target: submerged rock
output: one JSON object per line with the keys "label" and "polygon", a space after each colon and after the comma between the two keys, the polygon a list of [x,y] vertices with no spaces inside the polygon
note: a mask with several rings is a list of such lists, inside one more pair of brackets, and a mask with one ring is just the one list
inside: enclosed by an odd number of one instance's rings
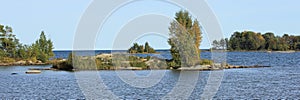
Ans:
{"label": "submerged rock", "polygon": [[13,73],[15,72],[11,73],[11,75],[17,75],[19,73]]}

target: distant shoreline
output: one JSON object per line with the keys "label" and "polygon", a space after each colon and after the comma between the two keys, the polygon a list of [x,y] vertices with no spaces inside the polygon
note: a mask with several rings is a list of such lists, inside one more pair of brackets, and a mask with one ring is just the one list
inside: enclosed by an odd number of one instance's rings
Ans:
{"label": "distant shoreline", "polygon": [[[199,49],[204,52],[219,51],[234,52],[300,52],[300,50],[296,50],[280,51],[276,51],[272,50],[274,51],[264,50],[219,50],[203,49]],[[53,50],[53,52],[81,52],[96,51],[122,51],[127,53],[126,51],[128,50]],[[155,50],[158,51],[158,53],[128,53],[131,54],[158,54],[159,52],[160,51],[169,51],[169,49],[159,49]]]}
{"label": "distant shoreline", "polygon": [[28,64],[22,64],[8,63],[0,63],[0,67],[4,67],[15,66],[31,66],[44,65],[51,65],[53,64],[46,63],[42,63]]}

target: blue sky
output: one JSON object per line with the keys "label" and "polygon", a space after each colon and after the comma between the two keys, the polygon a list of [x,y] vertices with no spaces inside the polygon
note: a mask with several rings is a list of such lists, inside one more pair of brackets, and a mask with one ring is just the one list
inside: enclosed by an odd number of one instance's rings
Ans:
{"label": "blue sky", "polygon": [[[0,24],[7,25],[13,27],[14,32],[23,44],[31,44],[38,38],[41,31],[44,30],[47,36],[51,38],[54,42],[55,48],[57,50],[68,50],[72,49],[73,43],[73,38],[79,22],[82,15],[91,2],[91,0],[1,0]],[[235,31],[251,30],[261,32],[273,32],[277,35],[281,35],[285,33],[296,35],[300,35],[300,28],[299,30],[300,22],[300,11],[299,0],[206,0],[217,17],[223,30],[223,34],[228,37]],[[151,12],[159,13],[173,17],[176,11],[183,9],[172,5],[153,0],[147,0],[127,5],[121,8],[112,15],[104,26],[105,30],[101,31],[96,43],[96,49],[111,49],[113,40],[120,27],[124,26],[130,19],[142,13]],[[143,37],[137,40],[137,42],[142,43],[149,41],[152,46],[157,49],[168,49],[169,47],[166,41],[166,37],[161,37],[153,35]],[[211,46],[204,33],[204,39],[201,45],[201,48],[208,48]]]}

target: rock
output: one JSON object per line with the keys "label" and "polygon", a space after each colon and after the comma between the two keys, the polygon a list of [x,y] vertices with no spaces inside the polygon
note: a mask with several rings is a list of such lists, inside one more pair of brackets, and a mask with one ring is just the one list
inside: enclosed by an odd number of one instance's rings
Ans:
{"label": "rock", "polygon": [[24,73],[29,74],[38,74],[42,72],[39,70],[29,70]]}
{"label": "rock", "polygon": [[52,70],[52,68],[29,68],[29,70]]}
{"label": "rock", "polygon": [[19,73],[11,73],[11,75],[17,75]]}
{"label": "rock", "polygon": [[146,59],[141,59],[141,61],[146,62],[148,60]]}
{"label": "rock", "polygon": [[28,64],[32,64],[34,63],[30,60],[31,61],[27,61]]}
{"label": "rock", "polygon": [[96,58],[106,58],[111,59],[112,58],[112,54],[99,54],[101,55],[97,55]]}
{"label": "rock", "polygon": [[142,70],[142,68],[138,67],[128,67],[124,68],[119,68],[119,70]]}
{"label": "rock", "polygon": [[17,62],[13,63],[16,65],[25,65],[26,63],[27,62],[22,60]]}
{"label": "rock", "polygon": [[43,61],[39,61],[38,59],[37,63],[41,64],[42,62]]}

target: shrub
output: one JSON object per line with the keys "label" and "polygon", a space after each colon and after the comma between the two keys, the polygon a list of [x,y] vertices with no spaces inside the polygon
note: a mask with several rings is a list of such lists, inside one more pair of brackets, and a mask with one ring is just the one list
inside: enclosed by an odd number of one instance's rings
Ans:
{"label": "shrub", "polygon": [[2,63],[11,63],[15,62],[15,59],[7,57],[3,57],[1,60]]}
{"label": "shrub", "polygon": [[61,61],[63,62],[54,63],[52,68],[58,69],[61,70],[65,70],[69,71],[73,70],[73,67],[70,63],[69,65],[67,61]]}
{"label": "shrub", "polygon": [[144,69],[147,68],[147,64],[145,62],[137,61],[134,61],[130,62],[130,65],[133,67],[140,67]]}
{"label": "shrub", "polygon": [[202,59],[200,62],[200,65],[213,65],[213,61],[211,60],[206,59]]}

